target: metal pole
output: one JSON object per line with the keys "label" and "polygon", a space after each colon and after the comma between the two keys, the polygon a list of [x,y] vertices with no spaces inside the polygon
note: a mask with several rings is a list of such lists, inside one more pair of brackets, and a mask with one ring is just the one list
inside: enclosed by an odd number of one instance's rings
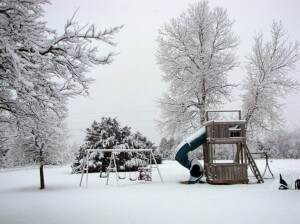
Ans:
{"label": "metal pole", "polygon": [[89,150],[87,150],[86,165],[86,189],[88,186],[88,174],[89,168],[88,170],[89,164],[88,165],[89,157]]}
{"label": "metal pole", "polygon": [[109,179],[109,177],[111,169],[112,158],[113,152],[111,152],[111,155],[109,165],[107,169],[107,178],[106,185],[108,185]]}
{"label": "metal pole", "polygon": [[159,174],[162,184],[163,183],[165,182],[163,180],[159,169],[155,158],[151,150],[151,154],[153,158],[153,160],[155,163],[155,165]]}
{"label": "metal pole", "polygon": [[84,174],[85,168],[85,164],[86,160],[84,158],[82,166],[82,172],[79,186],[81,187]]}
{"label": "metal pole", "polygon": [[152,181],[152,151],[150,151],[150,153],[149,157],[150,161],[149,160],[150,164],[150,176]]}
{"label": "metal pole", "polygon": [[119,186],[118,177],[119,177],[117,169],[118,169],[117,166],[114,153],[112,153],[114,165],[115,167],[115,171],[117,183],[118,187]]}

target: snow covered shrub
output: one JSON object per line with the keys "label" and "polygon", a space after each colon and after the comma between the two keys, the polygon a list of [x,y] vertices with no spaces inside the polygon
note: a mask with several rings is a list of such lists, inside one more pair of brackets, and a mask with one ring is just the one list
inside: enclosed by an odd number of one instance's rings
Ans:
{"label": "snow covered shrub", "polygon": [[[139,132],[131,133],[130,127],[121,127],[118,121],[115,119],[103,117],[100,122],[93,122],[90,128],[87,128],[85,142],[79,149],[76,156],[75,160],[72,165],[72,173],[77,173],[82,170],[83,160],[86,156],[86,150],[89,149],[146,149],[152,148],[154,144],[145,137]],[[121,152],[116,156],[116,160],[117,166],[122,166],[128,169],[137,169],[138,166],[145,166],[147,163],[147,159],[150,156],[143,153],[134,153],[136,152],[127,153]],[[102,167],[106,167],[109,165],[109,161],[111,154],[110,152],[102,152],[104,153],[92,152],[89,158],[89,172],[99,172]]]}
{"label": "snow covered shrub", "polygon": [[[98,169],[102,166],[101,165],[105,163],[104,159],[106,159],[105,158],[102,153],[93,153],[90,155],[89,164],[89,172],[96,172],[101,171]],[[72,165],[72,173],[78,173],[81,171],[83,162],[83,159],[85,159],[86,155],[87,144],[86,146],[85,144],[81,146],[80,147],[76,156],[75,160]],[[106,163],[107,165],[109,162],[108,158],[106,161]]]}

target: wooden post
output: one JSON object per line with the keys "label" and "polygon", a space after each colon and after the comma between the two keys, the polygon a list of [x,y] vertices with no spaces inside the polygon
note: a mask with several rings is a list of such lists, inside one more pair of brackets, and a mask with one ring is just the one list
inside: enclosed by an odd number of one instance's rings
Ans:
{"label": "wooden post", "polygon": [[234,160],[235,163],[240,163],[240,148],[238,144],[236,144],[236,152]]}
{"label": "wooden post", "polygon": [[207,122],[208,120],[208,111],[205,111],[205,118]]}
{"label": "wooden post", "polygon": [[240,156],[241,160],[240,158],[240,163],[244,163],[244,149],[243,151],[244,148],[240,146],[242,145],[238,144],[238,146],[240,149]]}

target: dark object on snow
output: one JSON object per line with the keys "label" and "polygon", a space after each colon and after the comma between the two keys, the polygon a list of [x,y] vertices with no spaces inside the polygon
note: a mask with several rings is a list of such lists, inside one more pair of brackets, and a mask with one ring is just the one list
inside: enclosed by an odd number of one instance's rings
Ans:
{"label": "dark object on snow", "polygon": [[197,165],[194,165],[190,171],[190,175],[194,177],[198,177],[202,175],[202,174],[200,170],[200,166],[196,164]]}
{"label": "dark object on snow", "polygon": [[297,179],[295,182],[295,190],[300,190],[300,179]]}
{"label": "dark object on snow", "polygon": [[286,182],[282,177],[280,173],[280,185],[279,190],[285,190],[289,189],[289,188]]}
{"label": "dark object on snow", "polygon": [[286,182],[282,177],[280,173],[280,184],[283,185],[288,186]]}

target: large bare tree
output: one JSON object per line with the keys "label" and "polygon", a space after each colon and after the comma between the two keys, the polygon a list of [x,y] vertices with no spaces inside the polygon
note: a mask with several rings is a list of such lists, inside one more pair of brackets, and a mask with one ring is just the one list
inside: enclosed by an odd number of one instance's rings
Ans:
{"label": "large bare tree", "polygon": [[232,28],[234,21],[230,20],[225,9],[220,7],[210,9],[206,0],[198,3],[190,5],[187,11],[182,13],[179,17],[172,19],[161,27],[157,40],[158,44],[157,61],[163,73],[162,77],[164,82],[168,83],[168,92],[164,94],[159,100],[158,104],[161,110],[162,115],[159,124],[162,130],[166,134],[185,134],[193,131],[203,124],[204,120],[204,111],[210,108],[216,108],[222,104],[226,98],[229,98],[232,85],[227,82],[227,78],[228,72],[238,65],[234,52],[238,45],[239,41],[237,36],[233,33]]}
{"label": "large bare tree", "polygon": [[[44,127],[50,118],[44,115],[51,114],[51,119],[55,115],[58,126],[60,122],[66,115],[68,98],[88,94],[88,88],[93,80],[87,76],[89,69],[95,65],[102,65],[109,64],[112,60],[113,52],[106,53],[103,57],[98,55],[97,42],[105,43],[109,45],[116,46],[112,39],[122,26],[115,27],[102,31],[98,31],[94,25],[79,26],[74,20],[74,16],[66,23],[63,33],[59,34],[54,30],[47,28],[46,22],[42,22],[43,12],[42,6],[51,2],[48,0],[0,0],[0,117],[0,125],[7,123],[10,127],[16,126],[18,132],[24,129],[31,134],[30,140],[32,140],[31,146],[41,153],[46,146],[43,142],[45,138],[58,135],[50,134],[56,129]],[[6,133],[0,128],[0,138],[1,142],[6,139],[2,137]],[[42,159],[40,162],[42,172],[44,162]],[[43,135],[38,134],[40,130],[43,130]],[[45,188],[44,187],[41,180],[41,188]]]}
{"label": "large bare tree", "polygon": [[264,41],[262,33],[257,33],[254,37],[254,44],[252,48],[252,52],[248,55],[246,67],[247,69],[247,77],[244,82],[243,88],[245,91],[242,97],[243,101],[243,110],[247,125],[247,130],[250,132],[254,130],[267,131],[272,129],[282,122],[282,118],[281,114],[283,105],[280,103],[280,99],[284,98],[289,93],[298,89],[299,83],[289,75],[295,70],[296,63],[300,58],[299,46],[298,42],[291,42],[289,41],[285,30],[281,22],[274,21],[271,27],[271,40],[268,41]]}

